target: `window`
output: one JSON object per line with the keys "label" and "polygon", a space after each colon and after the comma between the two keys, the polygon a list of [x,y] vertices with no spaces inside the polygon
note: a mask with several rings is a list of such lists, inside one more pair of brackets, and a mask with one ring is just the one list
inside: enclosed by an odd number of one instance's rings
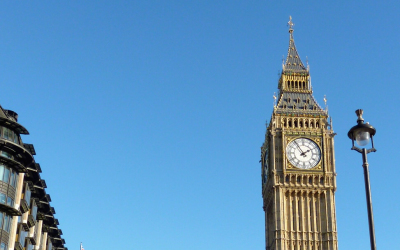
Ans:
{"label": "window", "polygon": [[4,172],[3,181],[3,182],[8,183],[9,183],[10,175],[10,169],[6,167]]}
{"label": "window", "polygon": [[0,127],[0,136],[7,140],[11,141],[15,143],[19,144],[19,135],[12,130],[8,128],[4,127]]}
{"label": "window", "polygon": [[3,226],[3,230],[9,233],[10,229],[11,220],[11,216],[7,215],[5,215],[4,220]]}
{"label": "window", "polygon": [[18,175],[15,171],[11,171],[11,174],[10,185],[14,187],[15,189],[16,187],[17,179]]}
{"label": "window", "polygon": [[0,227],[1,229],[3,225],[3,221],[4,213],[0,213]]}
{"label": "window", "polygon": [[32,202],[31,214],[36,221],[37,211],[38,209],[36,204],[34,200]]}
{"label": "window", "polygon": [[27,237],[28,233],[29,232],[23,231],[23,229],[21,225],[20,229],[18,242],[23,246],[25,246],[25,238]]}
{"label": "window", "polygon": [[15,132],[14,137],[14,141],[13,139],[14,143],[19,144],[19,137]]}
{"label": "window", "polygon": [[0,165],[0,180],[4,179],[3,178],[5,166],[1,164]]}
{"label": "window", "polygon": [[9,129],[4,127],[3,130],[3,137],[8,140],[10,140],[12,136],[12,131]]}
{"label": "window", "polygon": [[29,207],[30,205],[31,192],[28,185],[29,184],[26,184],[25,195],[24,193],[24,198],[28,205]]}
{"label": "window", "polygon": [[11,197],[7,197],[7,205],[13,207],[14,205],[14,201]]}
{"label": "window", "polygon": [[8,215],[4,213],[0,213],[0,229],[2,229],[7,232],[9,233],[11,224],[12,216]]}
{"label": "window", "polygon": [[48,250],[52,250],[53,249],[51,240],[49,239],[51,238],[48,238],[47,249]]}
{"label": "window", "polygon": [[4,193],[0,193],[0,203],[5,204],[6,202],[6,195]]}
{"label": "window", "polygon": [[7,249],[7,245],[6,244],[2,242],[0,245],[0,250],[6,250]]}
{"label": "window", "polygon": [[11,154],[7,153],[9,152],[1,151],[1,155],[7,158],[12,159],[12,158]]}

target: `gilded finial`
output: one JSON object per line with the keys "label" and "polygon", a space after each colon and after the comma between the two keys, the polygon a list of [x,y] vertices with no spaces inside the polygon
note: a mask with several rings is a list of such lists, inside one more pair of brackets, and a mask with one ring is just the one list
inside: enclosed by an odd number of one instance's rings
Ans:
{"label": "gilded finial", "polygon": [[309,72],[309,63],[307,55],[306,58],[307,69]]}
{"label": "gilded finial", "polygon": [[328,111],[327,100],[326,95],[324,95],[324,100],[323,98],[325,105],[325,110],[328,115]]}
{"label": "gilded finial", "polygon": [[293,28],[294,24],[292,21],[292,17],[290,15],[288,24],[289,28],[289,33],[292,33],[293,32]]}

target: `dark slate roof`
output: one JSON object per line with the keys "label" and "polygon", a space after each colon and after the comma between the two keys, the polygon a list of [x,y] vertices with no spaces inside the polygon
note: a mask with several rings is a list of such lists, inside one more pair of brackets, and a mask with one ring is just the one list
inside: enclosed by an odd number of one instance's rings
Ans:
{"label": "dark slate roof", "polygon": [[290,39],[289,44],[288,53],[285,64],[284,65],[284,71],[300,72],[307,71],[306,67],[304,65],[301,60],[296,48],[293,36],[293,30],[291,30],[290,33]]}
{"label": "dark slate roof", "polygon": [[320,106],[316,101],[311,93],[286,92],[282,92],[279,99],[275,112],[278,113],[296,113],[316,115],[322,115],[326,116],[327,112],[323,109]]}

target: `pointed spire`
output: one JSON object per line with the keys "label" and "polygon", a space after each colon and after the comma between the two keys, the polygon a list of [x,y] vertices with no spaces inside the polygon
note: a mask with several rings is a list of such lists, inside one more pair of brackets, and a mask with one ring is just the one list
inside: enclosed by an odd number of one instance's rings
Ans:
{"label": "pointed spire", "polygon": [[299,72],[303,71],[307,72],[306,68],[302,62],[299,55],[298,54],[294,41],[293,34],[293,29],[294,23],[292,22],[292,18],[290,15],[288,24],[290,37],[288,53],[284,67],[283,66],[284,71],[290,71]]}

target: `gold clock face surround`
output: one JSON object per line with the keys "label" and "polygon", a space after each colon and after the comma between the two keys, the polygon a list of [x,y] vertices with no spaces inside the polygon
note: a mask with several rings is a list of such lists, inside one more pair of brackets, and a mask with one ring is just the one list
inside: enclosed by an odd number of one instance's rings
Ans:
{"label": "gold clock face surround", "polygon": [[300,137],[302,138],[297,138],[289,142],[286,148],[286,155],[289,162],[295,167],[301,169],[309,169],[313,168],[318,165],[321,159],[321,150],[317,143],[312,140],[308,138]]}

